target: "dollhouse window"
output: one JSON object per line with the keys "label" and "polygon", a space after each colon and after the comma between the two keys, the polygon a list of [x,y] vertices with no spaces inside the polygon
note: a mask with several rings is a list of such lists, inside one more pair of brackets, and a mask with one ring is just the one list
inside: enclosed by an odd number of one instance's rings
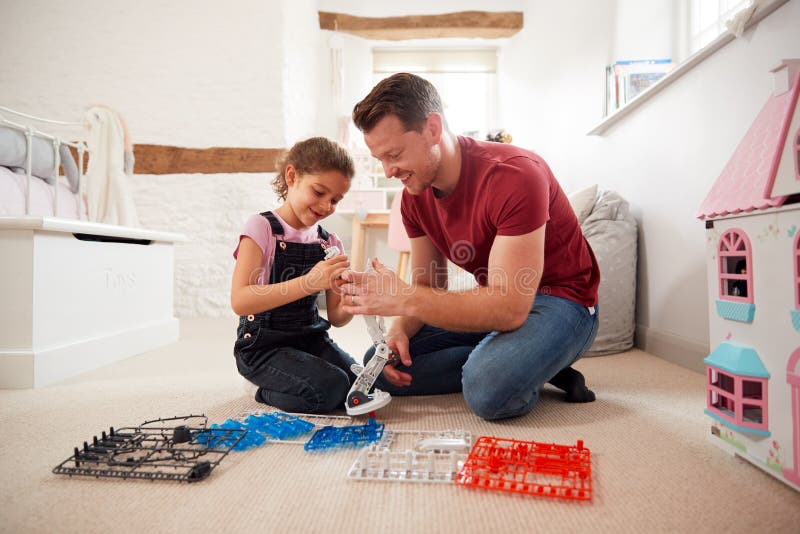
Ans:
{"label": "dollhouse window", "polygon": [[718,247],[719,287],[720,299],[746,303],[753,303],[753,291],[752,258],[750,243],[745,233],[738,229],[730,229],[721,236]]}
{"label": "dollhouse window", "polygon": [[795,176],[797,180],[800,180],[800,130],[799,128],[795,135]]}
{"label": "dollhouse window", "polygon": [[800,230],[795,234],[793,255],[794,261],[794,278],[795,300],[795,309],[800,311]]}
{"label": "dollhouse window", "polygon": [[708,370],[708,398],[707,409],[710,414],[725,424],[739,430],[760,433],[768,433],[767,418],[767,380],[758,377],[740,376],[709,365]]}

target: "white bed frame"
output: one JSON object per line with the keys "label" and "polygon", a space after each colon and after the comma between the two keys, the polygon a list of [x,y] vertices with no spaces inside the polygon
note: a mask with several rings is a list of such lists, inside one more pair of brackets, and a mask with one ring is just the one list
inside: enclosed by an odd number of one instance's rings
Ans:
{"label": "white bed frame", "polygon": [[84,180],[84,155],[88,150],[85,142],[81,140],[74,142],[65,141],[56,136],[44,132],[30,125],[22,124],[4,117],[3,113],[15,115],[31,121],[63,126],[83,128],[83,124],[78,122],[67,122],[41,118],[16,111],[6,107],[0,106],[0,124],[23,132],[26,138],[27,146],[25,205],[25,215],[30,215],[32,168],[32,143],[35,136],[52,142],[53,146],[55,159],[54,174],[54,199],[53,212],[54,216],[58,217],[59,175],[59,169],[61,165],[60,146],[65,145],[75,148],[78,154],[77,166],[79,175],[78,189],[75,193],[77,210],[82,219],[85,212],[84,204],[81,200],[83,192]]}
{"label": "white bed frame", "polygon": [[[27,388],[48,385],[66,378],[175,341],[179,334],[178,320],[173,315],[174,243],[186,240],[179,234],[55,217],[29,216],[27,199],[25,215],[0,217],[0,369],[0,388]],[[30,136],[37,135],[53,140],[57,159],[60,139],[26,126],[22,126],[28,137],[28,180],[31,179]],[[71,143],[81,155],[78,165],[82,179],[83,142]],[[57,124],[80,124],[50,121]]]}

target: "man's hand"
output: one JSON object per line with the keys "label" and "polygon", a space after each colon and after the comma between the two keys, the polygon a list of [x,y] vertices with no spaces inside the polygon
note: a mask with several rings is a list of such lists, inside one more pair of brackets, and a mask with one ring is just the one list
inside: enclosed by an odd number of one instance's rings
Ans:
{"label": "man's hand", "polygon": [[320,261],[306,274],[305,281],[310,293],[314,293],[327,290],[338,285],[337,280],[341,280],[340,276],[350,267],[349,259],[344,255],[339,255],[327,260]]}
{"label": "man's hand", "polygon": [[[409,351],[409,338],[403,331],[390,331],[385,340],[387,345],[394,353],[398,354],[403,365],[407,367],[411,365],[411,359]],[[384,368],[383,373],[387,380],[395,386],[401,387],[410,385],[412,378],[410,374],[396,369],[397,360],[392,360]]]}
{"label": "man's hand", "polygon": [[342,276],[347,283],[341,286],[343,309],[351,314],[374,315],[386,317],[404,315],[406,311],[406,302],[411,296],[413,287],[398,278],[396,273],[379,262],[376,257],[370,260],[374,271],[365,272],[345,271]]}

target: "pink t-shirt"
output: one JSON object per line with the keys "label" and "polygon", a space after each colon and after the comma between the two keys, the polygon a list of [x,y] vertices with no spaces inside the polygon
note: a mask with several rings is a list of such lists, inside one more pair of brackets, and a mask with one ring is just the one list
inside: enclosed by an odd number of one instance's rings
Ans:
{"label": "pink t-shirt", "polygon": [[[263,253],[261,271],[257,283],[263,285],[268,284],[274,257],[277,240],[273,233],[268,220],[260,214],[252,216],[247,220],[239,238],[240,244],[243,237],[250,237],[259,247]],[[295,229],[288,224],[276,213],[272,212],[284,229],[283,240],[296,243],[321,243],[317,226],[302,230]],[[342,253],[344,253],[343,244],[336,234],[329,232],[329,239],[325,242],[326,246],[337,246]],[[233,252],[234,259],[238,257],[239,244]]]}

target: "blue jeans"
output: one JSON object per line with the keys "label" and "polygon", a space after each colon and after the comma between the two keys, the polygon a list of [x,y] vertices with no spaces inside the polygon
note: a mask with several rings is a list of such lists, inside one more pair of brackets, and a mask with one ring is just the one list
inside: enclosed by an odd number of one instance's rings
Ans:
{"label": "blue jeans", "polygon": [[265,325],[264,314],[257,314],[252,321],[242,317],[234,349],[234,353],[239,373],[259,388],[255,399],[284,411],[302,413],[327,413],[343,406],[349,389],[356,378],[349,367],[356,362],[332,341],[325,331],[314,332],[312,326],[299,331],[301,335],[269,329]]}
{"label": "blue jeans", "polygon": [[[397,369],[412,375],[412,382],[409,386],[399,387],[391,385],[382,374],[375,383],[378,388],[398,396],[444,394],[462,391],[469,408],[477,415],[485,419],[499,419],[524,415],[534,407],[539,398],[539,389],[560,371],[576,362],[592,345],[598,329],[598,314],[571,300],[538,293],[527,319],[518,330],[506,332],[497,331],[478,333],[454,332],[426,325],[410,340],[411,366],[398,365]],[[374,347],[365,354],[365,363],[374,355]]]}

